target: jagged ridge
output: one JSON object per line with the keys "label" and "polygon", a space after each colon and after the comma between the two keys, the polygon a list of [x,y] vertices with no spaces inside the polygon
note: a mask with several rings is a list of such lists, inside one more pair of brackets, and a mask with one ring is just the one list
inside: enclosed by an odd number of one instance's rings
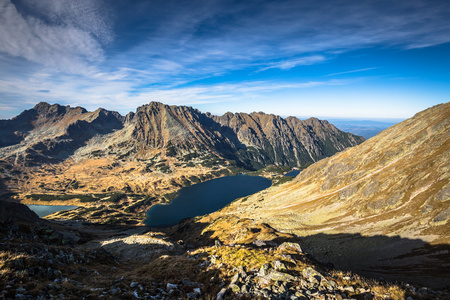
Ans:
{"label": "jagged ridge", "polygon": [[[115,112],[99,109],[94,112],[88,112],[80,107],[72,108],[68,106],[52,105],[41,103],[10,120],[2,120],[0,124],[0,146],[26,146],[15,152],[11,148],[0,153],[3,156],[23,154],[28,162],[34,160],[38,162],[66,158],[82,147],[94,136],[104,136],[118,130],[115,136],[123,136],[121,142],[134,149],[131,153],[138,153],[140,145],[163,149],[170,156],[184,155],[196,151],[206,151],[237,162],[248,169],[257,169],[272,164],[283,166],[302,166],[333,154],[344,149],[361,143],[364,138],[343,132],[327,122],[313,118],[303,121],[293,117],[284,119],[275,115],[260,113],[227,113],[220,117],[202,113],[190,107],[182,106],[169,106],[154,101],[149,104],[139,107],[135,114],[131,113],[125,117]],[[125,130],[130,131],[131,135],[124,134]]]}

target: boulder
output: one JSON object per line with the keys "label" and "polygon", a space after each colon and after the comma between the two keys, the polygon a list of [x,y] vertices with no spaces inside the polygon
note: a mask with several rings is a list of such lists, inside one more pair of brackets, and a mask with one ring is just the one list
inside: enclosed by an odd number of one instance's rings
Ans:
{"label": "boulder", "polygon": [[287,269],[286,267],[281,261],[277,260],[273,262],[272,261],[272,265],[274,269],[278,271],[282,270],[286,270]]}
{"label": "boulder", "polygon": [[301,248],[299,244],[298,243],[288,242],[283,242],[278,248],[279,251],[291,251],[299,253],[303,253]]}
{"label": "boulder", "polygon": [[289,274],[273,270],[272,270],[268,276],[270,280],[275,281],[280,281],[284,282],[291,281],[295,281],[296,279],[295,277]]}
{"label": "boulder", "polygon": [[311,282],[316,281],[319,283],[323,281],[321,280],[326,280],[323,275],[318,272],[312,268],[310,267],[306,267],[302,272],[303,277],[308,281]]}
{"label": "boulder", "polygon": [[223,300],[225,296],[227,290],[226,288],[222,288],[217,295],[217,296],[216,300]]}
{"label": "boulder", "polygon": [[269,264],[267,263],[262,266],[261,267],[258,274],[260,276],[264,276],[268,275],[270,269],[271,269]]}

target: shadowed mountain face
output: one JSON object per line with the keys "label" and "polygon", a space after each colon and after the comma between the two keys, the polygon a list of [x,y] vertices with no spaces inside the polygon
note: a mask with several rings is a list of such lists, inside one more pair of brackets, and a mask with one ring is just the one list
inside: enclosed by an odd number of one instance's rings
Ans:
{"label": "shadowed mountain face", "polygon": [[364,139],[360,137],[340,131],[327,122],[314,119],[303,121],[293,117],[285,119],[278,116],[261,113],[246,114],[242,113],[236,114],[228,113],[220,117],[204,114],[190,107],[178,106],[169,106],[154,102],[138,108],[136,112],[123,117],[119,114],[101,109],[91,112],[79,107],[74,108],[44,103],[40,103],[31,109],[10,120],[0,120],[0,147],[10,147],[0,152],[0,157],[17,156],[16,162],[36,163],[45,161],[53,162],[65,159],[87,144],[91,138],[114,138],[114,147],[129,148],[128,156],[142,156],[142,148],[163,149],[168,156],[179,156],[196,151],[210,152],[224,158],[232,160],[249,169],[257,169],[272,164],[283,166],[301,166],[331,155],[346,148],[361,143]]}
{"label": "shadowed mountain face", "polygon": [[[311,246],[306,246],[307,250],[318,257],[335,263],[339,266],[353,266],[355,270],[381,274],[390,265],[398,269],[409,267],[414,268],[423,265],[433,264],[436,270],[444,266],[449,267],[448,248],[441,250],[440,245],[450,245],[450,102],[430,108],[415,116],[388,129],[362,144],[315,163],[302,172],[291,182],[273,187],[249,197],[243,201],[236,201],[219,213],[213,214],[203,221],[208,222],[225,214],[230,214],[244,218],[256,218],[280,231],[294,233],[300,236],[311,237]],[[423,240],[423,247],[419,243],[391,244],[396,239],[384,239],[382,244],[362,242],[348,242],[354,234],[368,237],[377,236],[400,237],[404,239]],[[381,254],[369,261],[364,258],[368,252]],[[321,234],[319,239],[323,246],[318,246],[313,237]],[[343,251],[335,251],[331,245],[340,245]],[[394,260],[402,254],[406,255]],[[450,276],[447,271],[447,281]],[[425,243],[429,248],[425,249]]]}

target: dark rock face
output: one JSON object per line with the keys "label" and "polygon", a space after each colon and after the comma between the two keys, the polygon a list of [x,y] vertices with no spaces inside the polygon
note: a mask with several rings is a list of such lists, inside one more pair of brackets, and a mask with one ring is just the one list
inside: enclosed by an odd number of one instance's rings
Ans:
{"label": "dark rock face", "polygon": [[[348,147],[354,146],[365,140],[361,137],[342,132],[328,122],[312,118],[304,121],[291,117],[284,119],[278,116],[261,113],[227,113],[221,117],[203,113],[190,107],[180,106],[170,106],[155,102],[139,107],[135,113],[130,113],[124,117],[117,113],[101,109],[91,112],[79,107],[72,108],[68,106],[52,105],[42,102],[11,120],[0,120],[0,147],[19,145],[26,147],[23,151],[27,164],[58,161],[66,159],[95,136],[102,136],[117,131],[124,132],[118,140],[125,145],[143,145],[147,147],[164,149],[171,156],[183,155],[194,152],[210,152],[224,158],[236,161],[240,165],[249,169],[257,169],[272,164],[283,166],[301,166],[331,155]],[[125,134],[125,127],[131,131],[131,135]],[[136,148],[134,154],[140,151]]]}
{"label": "dark rock face", "polygon": [[19,203],[11,202],[0,200],[0,223],[4,223],[12,221],[19,223],[25,222],[28,223],[37,222],[40,220],[36,213],[32,211],[25,205]]}
{"label": "dark rock face", "polygon": [[274,164],[279,165],[302,165],[319,160],[325,157],[330,156],[348,147],[356,146],[365,140],[361,137],[342,132],[326,121],[321,121],[314,118],[302,121],[294,117],[289,117],[284,119],[279,116],[260,113],[256,113],[246,114],[242,113],[236,114],[227,113],[223,117],[213,117],[224,128],[229,128],[236,136],[241,146],[239,149],[246,150],[238,152],[242,160],[247,161],[255,161],[262,165]]}
{"label": "dark rock face", "polygon": [[257,169],[270,164],[296,166],[314,162],[349,147],[354,146],[364,141],[364,138],[340,131],[330,123],[313,118],[303,121],[293,117],[284,119],[279,116],[260,113],[227,113],[220,117],[201,113],[197,110],[189,107],[169,106],[153,102],[148,105],[140,106],[131,121],[135,124],[133,136],[153,147],[173,147],[179,153],[194,149],[201,150],[208,150],[226,158],[235,160],[250,168]]}

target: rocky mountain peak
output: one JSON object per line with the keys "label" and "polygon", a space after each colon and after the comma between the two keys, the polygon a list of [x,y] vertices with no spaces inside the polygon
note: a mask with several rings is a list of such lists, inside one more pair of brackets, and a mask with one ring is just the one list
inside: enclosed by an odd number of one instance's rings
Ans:
{"label": "rocky mountain peak", "polygon": [[[254,112],[250,114],[229,112],[220,117],[202,113],[196,109],[186,106],[171,106],[158,102],[154,102],[138,107],[135,113],[130,113],[124,117],[117,113],[100,108],[93,112],[87,112],[84,108],[57,105],[41,102],[32,109],[23,113],[23,131],[18,135],[3,121],[5,134],[8,138],[4,139],[3,145],[16,143],[33,132],[34,142],[40,143],[47,139],[46,145],[38,148],[52,149],[52,153],[59,153],[64,139],[64,153],[73,153],[77,148],[67,150],[67,143],[71,143],[72,147],[79,147],[85,144],[90,138],[123,129],[126,123],[126,132],[117,133],[116,144],[121,139],[129,145],[145,145],[154,149],[160,149],[172,155],[181,156],[187,153],[208,151],[227,159],[235,161],[247,168],[257,169],[270,164],[298,166],[321,159],[345,148],[362,142],[363,138],[339,131],[335,128],[328,128],[319,121],[315,121],[313,128],[305,130],[308,124],[296,119],[284,119],[277,115]],[[139,153],[140,149],[135,149],[129,153]],[[57,141],[58,147],[52,146]]]}
{"label": "rocky mountain peak", "polygon": [[42,118],[48,118],[46,119],[54,118],[60,116],[62,116],[69,112],[76,114],[82,114],[87,112],[87,110],[83,108],[78,106],[73,108],[68,105],[69,106],[63,106],[58,104],[54,104],[52,105],[46,102],[40,102],[31,109],[36,111],[38,116]]}

